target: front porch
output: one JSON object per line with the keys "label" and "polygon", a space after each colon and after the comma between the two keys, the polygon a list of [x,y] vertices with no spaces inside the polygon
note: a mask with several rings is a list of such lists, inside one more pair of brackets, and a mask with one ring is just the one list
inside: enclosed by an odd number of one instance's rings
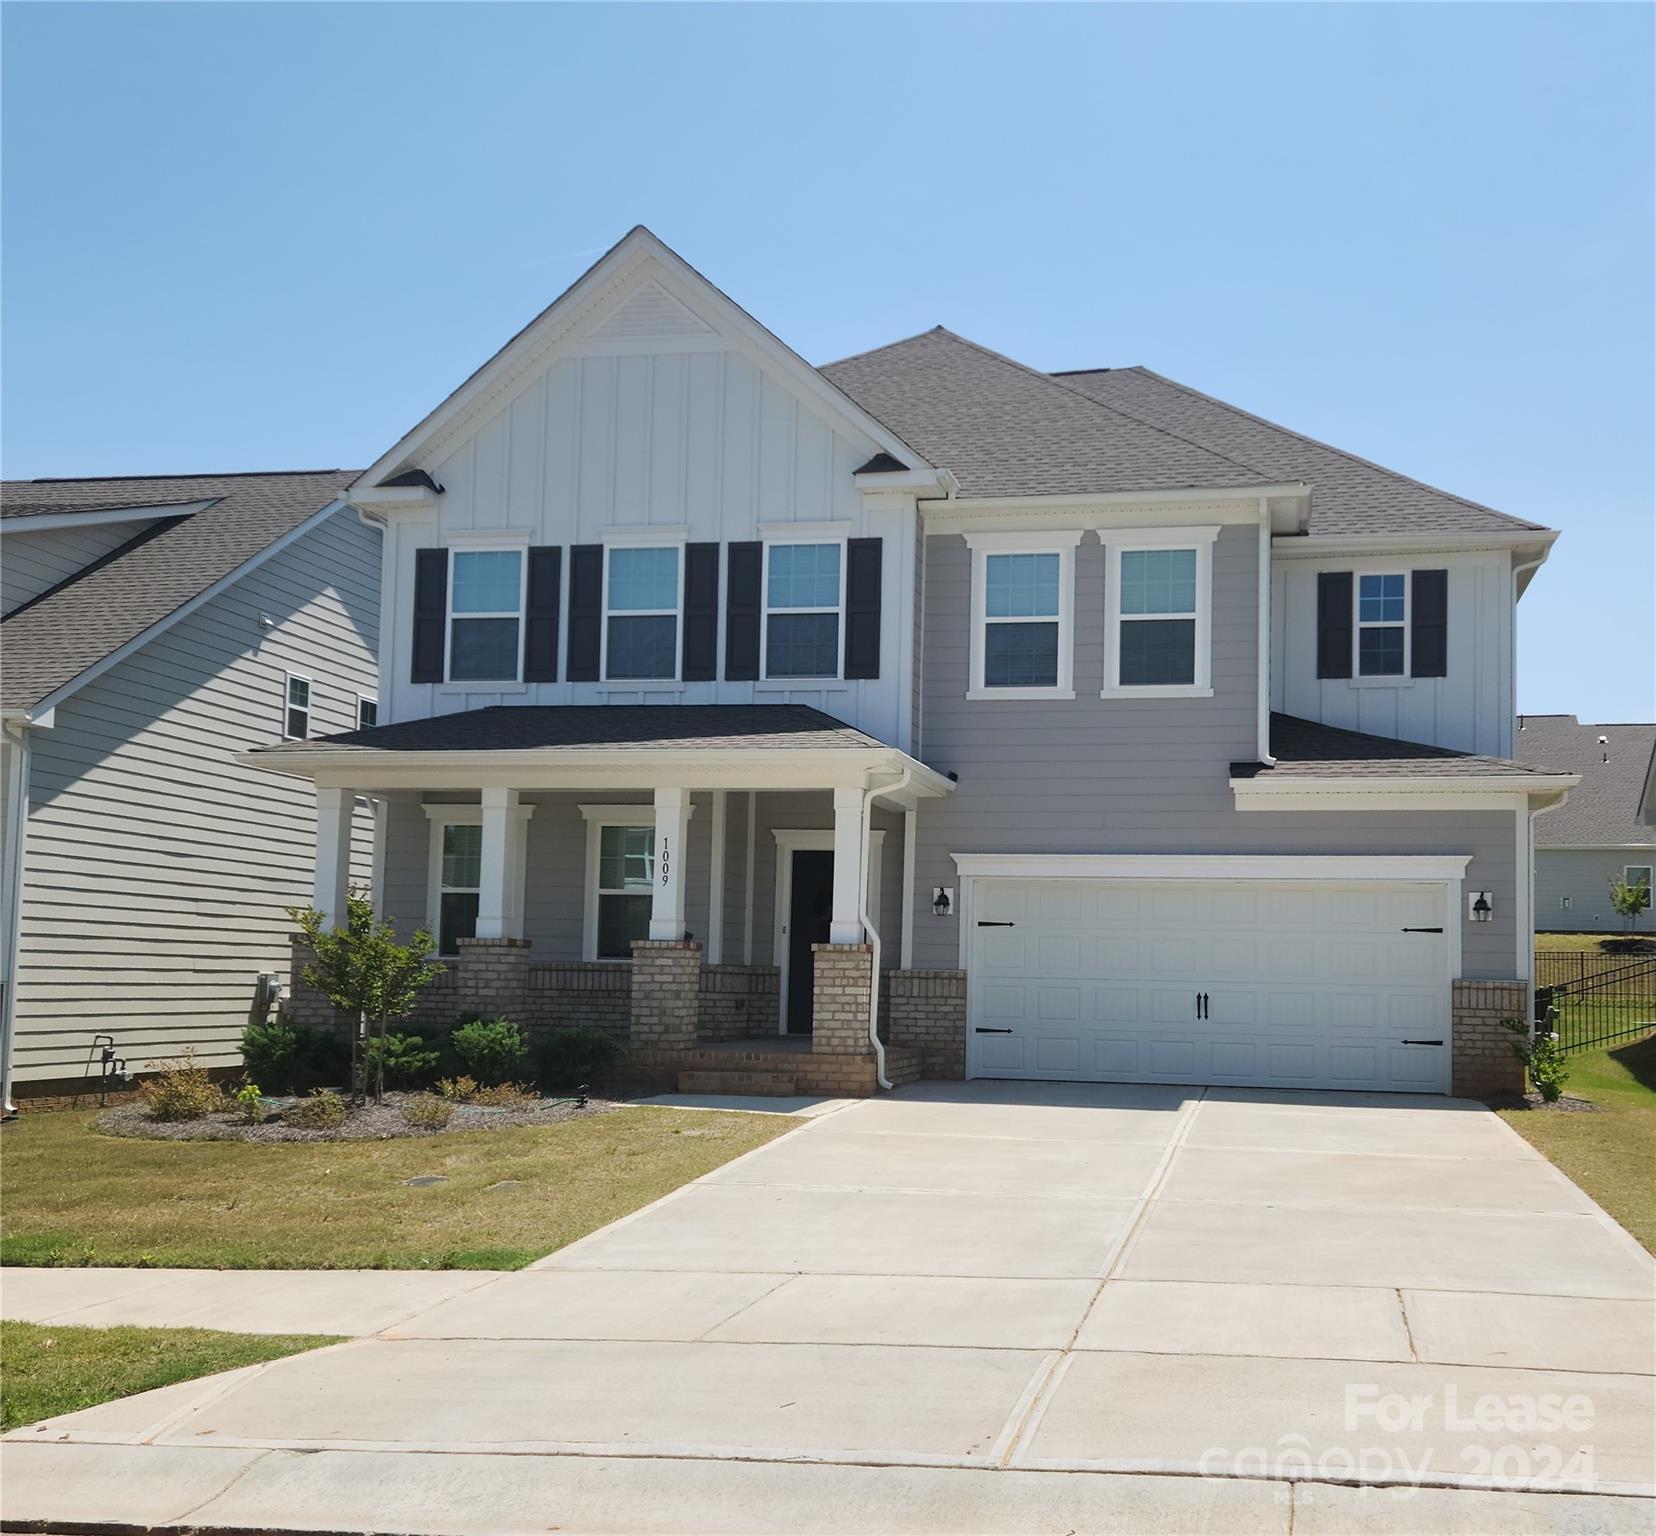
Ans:
{"label": "front porch", "polygon": [[[629,1077],[693,1091],[861,1095],[918,1078],[928,1067],[928,1007],[914,1011],[915,1040],[894,1029],[890,1011],[927,990],[901,982],[915,920],[914,833],[919,800],[953,786],[912,759],[809,710],[762,706],[766,717],[793,716],[794,727],[762,747],[751,743],[753,708],[575,711],[616,719],[644,714],[668,728],[691,714],[735,717],[750,739],[717,749],[705,736],[677,747],[601,754],[563,749],[462,751],[338,755],[314,742],[319,818],[314,904],[332,919],[342,914],[349,882],[351,810],[363,796],[375,806],[374,902],[402,934],[424,927],[437,937],[445,971],[424,993],[411,1024],[446,1030],[467,1012],[511,1017],[532,1033],[579,1026],[601,1028],[628,1046]],[[308,956],[295,949],[288,1011],[297,1021],[323,1023],[331,1010],[300,981]],[[298,754],[287,748],[257,755],[268,767]],[[567,715],[568,711],[513,709],[488,715]],[[355,733],[363,743],[406,728]],[[963,988],[954,1030],[963,1033]]]}

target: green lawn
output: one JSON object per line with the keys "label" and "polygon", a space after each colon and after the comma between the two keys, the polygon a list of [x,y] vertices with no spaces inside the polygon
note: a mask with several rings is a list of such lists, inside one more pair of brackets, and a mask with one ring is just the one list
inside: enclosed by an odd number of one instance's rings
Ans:
{"label": "green lawn", "polygon": [[338,1341],[328,1336],[249,1335],[196,1329],[59,1327],[7,1320],[0,1324],[0,1429],[10,1429],[119,1398],[241,1366],[268,1361]]}
{"label": "green lawn", "polygon": [[1645,955],[1656,954],[1656,936],[1603,932],[1569,933],[1537,932],[1535,936],[1535,947],[1538,952],[1581,952],[1623,956],[1630,960]]}
{"label": "green lawn", "polygon": [[[800,1124],[790,1117],[637,1107],[554,1125],[381,1141],[266,1145],[237,1142],[167,1142],[103,1136],[93,1129],[93,1116],[76,1110],[28,1116],[0,1132],[0,1262],[24,1265],[135,1265],[201,1268],[519,1268]],[[411,1189],[407,1179],[438,1174],[445,1182]]]}
{"label": "green lawn", "polygon": [[1602,1108],[1598,1114],[1531,1110],[1503,1110],[1501,1116],[1650,1249],[1656,1253],[1656,1063],[1655,1034],[1638,1041],[1570,1055],[1571,1076],[1564,1090],[1567,1095],[1592,1101]]}

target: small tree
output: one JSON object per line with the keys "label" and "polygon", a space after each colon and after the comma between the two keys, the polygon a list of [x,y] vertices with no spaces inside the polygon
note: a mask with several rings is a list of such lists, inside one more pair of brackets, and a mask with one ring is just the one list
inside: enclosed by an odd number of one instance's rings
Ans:
{"label": "small tree", "polygon": [[1623,918],[1626,931],[1630,933],[1634,931],[1638,917],[1651,907],[1651,887],[1648,880],[1630,884],[1622,877],[1612,877],[1609,883],[1609,897],[1614,910]]}
{"label": "small tree", "polygon": [[313,908],[289,908],[289,914],[302,929],[315,954],[315,960],[305,968],[302,979],[355,1019],[351,1056],[351,1083],[354,1100],[360,1103],[368,1092],[369,1039],[376,1039],[373,1094],[376,1101],[384,1095],[385,1039],[390,1023],[410,1013],[421,989],[444,969],[430,959],[436,946],[431,934],[422,928],[405,944],[399,943],[389,922],[376,921],[370,899],[359,891],[352,891],[347,898],[346,924],[340,929],[328,930],[324,914]]}

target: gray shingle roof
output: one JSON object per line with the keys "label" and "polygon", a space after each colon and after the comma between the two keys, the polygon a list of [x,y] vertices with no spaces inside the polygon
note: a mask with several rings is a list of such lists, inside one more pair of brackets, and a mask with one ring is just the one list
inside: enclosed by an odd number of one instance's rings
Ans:
{"label": "gray shingle roof", "polygon": [[1304,481],[1313,487],[1312,536],[1339,536],[1412,532],[1510,532],[1541,529],[1541,525],[1518,519],[1433,487],[1297,433],[1139,367],[1064,373],[1056,377],[1105,405],[1247,463],[1278,482]]}
{"label": "gray shingle roof", "polygon": [[1656,829],[1639,821],[1640,802],[1647,770],[1656,746],[1656,724],[1582,724],[1572,715],[1520,715],[1515,750],[1522,763],[1545,763],[1560,771],[1581,774],[1582,781],[1562,806],[1536,819],[1536,845],[1544,847],[1582,847],[1630,845],[1656,847]]}
{"label": "gray shingle roof", "polygon": [[102,506],[176,506],[210,500],[214,504],[150,536],[134,538],[113,555],[59,584],[0,622],[0,708],[21,709],[35,705],[227,575],[327,505],[354,477],[354,471],[327,470],[260,474],[207,475],[106,480],[6,482],[0,489],[2,501],[46,513]]}
{"label": "gray shingle roof", "polygon": [[820,371],[854,401],[934,463],[953,472],[965,496],[1030,496],[1263,485],[1272,479],[1250,465],[1104,406],[1068,385],[939,328],[873,351],[823,366]]}
{"label": "gray shingle roof", "polygon": [[1545,774],[1564,770],[1462,752],[1436,746],[1364,734],[1274,712],[1270,718],[1271,754],[1278,760],[1273,768],[1257,762],[1232,762],[1230,769],[1232,778],[1311,777],[1332,779],[1382,777],[1475,777],[1496,774]]}
{"label": "gray shingle roof", "polygon": [[852,750],[885,749],[884,743],[827,714],[806,706],[782,704],[702,705],[495,706],[403,722],[316,739],[286,742],[258,750],[257,756],[274,759],[304,753],[495,751],[640,749],[663,750],[733,749]]}

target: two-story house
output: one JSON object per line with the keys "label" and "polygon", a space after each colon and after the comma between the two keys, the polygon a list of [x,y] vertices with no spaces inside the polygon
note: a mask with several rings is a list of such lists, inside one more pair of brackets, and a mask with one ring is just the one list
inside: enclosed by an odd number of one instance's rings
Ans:
{"label": "two-story house", "polygon": [[734,1069],[749,1086],[863,1090],[922,1074],[1476,1092],[1517,1081],[1502,1018],[1524,1016],[1530,961],[1531,820],[1575,779],[1513,761],[1515,605],[1556,535],[1288,432],[1139,368],[1047,376],[940,329],[821,368],[812,367],[642,228],[633,231],[344,492],[386,524],[379,726],[245,757],[318,785],[317,904],[340,910],[353,796],[379,805],[376,891],[399,925],[429,925],[456,963],[429,1008],[502,1007],[541,1027],[601,1020],[665,1073]]}
{"label": "two-story house", "polygon": [[[374,720],[381,532],[341,500],[351,472],[314,472],[12,481],[0,488],[0,759],[0,1065],[7,1089],[38,1099],[79,1091],[101,1075],[104,1045],[135,1074],[193,1048],[205,1066],[234,1066],[244,1025],[266,1006],[259,979],[286,973],[291,905],[308,902],[317,817],[311,786],[237,765],[231,753],[253,746],[337,732]],[[353,870],[362,883],[370,876],[372,817],[364,807],[355,812]]]}

